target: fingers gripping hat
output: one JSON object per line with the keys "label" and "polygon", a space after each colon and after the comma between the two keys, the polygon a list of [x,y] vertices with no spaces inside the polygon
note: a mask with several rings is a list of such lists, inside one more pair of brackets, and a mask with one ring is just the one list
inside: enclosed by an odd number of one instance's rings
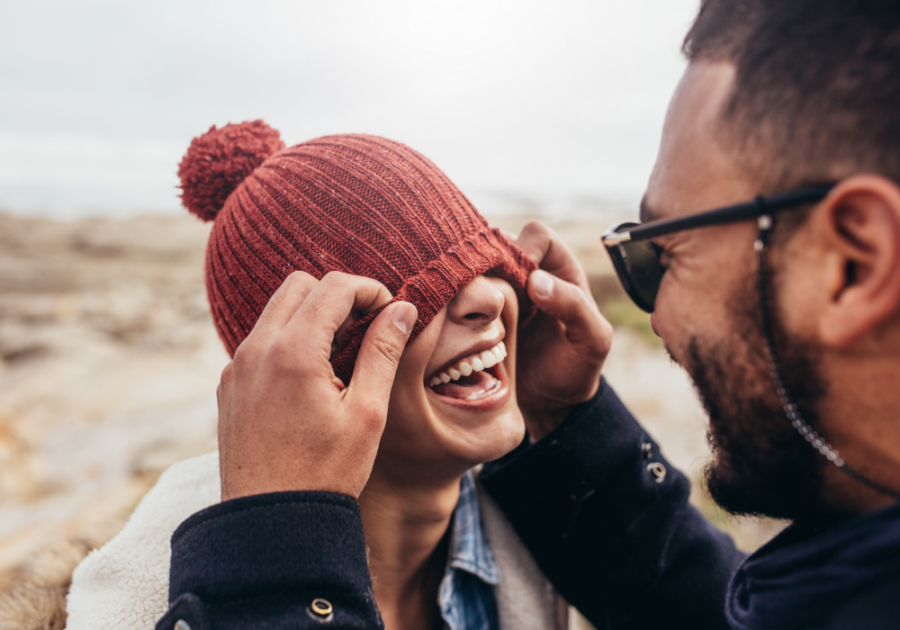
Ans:
{"label": "fingers gripping hat", "polygon": [[[410,301],[418,308],[419,318],[411,334],[415,337],[454,296],[477,276],[489,272],[510,282],[522,303],[528,305],[525,285],[535,263],[487,222],[444,174],[424,156],[400,143],[374,136],[349,134],[323,137],[286,148],[277,132],[261,121],[215,127],[193,140],[179,167],[183,203],[190,212],[213,224],[206,255],[206,283],[214,324],[231,355],[248,335],[273,294],[292,271],[301,270],[321,279],[330,270],[374,278],[386,286],[396,300]],[[377,313],[358,319],[348,330],[343,347],[331,358],[336,375],[347,384],[365,331]]]}

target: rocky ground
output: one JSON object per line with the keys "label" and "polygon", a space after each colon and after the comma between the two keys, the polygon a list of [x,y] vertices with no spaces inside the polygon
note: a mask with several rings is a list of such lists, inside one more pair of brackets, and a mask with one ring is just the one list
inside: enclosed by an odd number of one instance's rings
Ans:
{"label": "rocky ground", "polygon": [[[49,602],[64,597],[69,572],[82,556],[114,535],[142,496],[166,467],[175,462],[216,448],[215,387],[227,357],[213,329],[207,309],[202,269],[208,227],[188,217],[143,217],[122,221],[92,220],[67,223],[0,216],[0,625],[3,629],[3,606],[21,595],[24,584],[39,589]],[[606,376],[660,444],[671,461],[697,479],[708,456],[703,413],[684,374],[672,365],[650,331],[645,317],[623,298],[598,240],[607,220],[561,223],[555,226],[587,268],[596,297],[617,328],[617,338],[605,369]],[[724,519],[697,486],[693,500],[718,524],[732,532],[743,547],[753,549],[779,529],[779,523]],[[525,220],[508,218],[496,221],[505,229],[516,232]],[[62,627],[64,620],[44,620],[32,627]]]}

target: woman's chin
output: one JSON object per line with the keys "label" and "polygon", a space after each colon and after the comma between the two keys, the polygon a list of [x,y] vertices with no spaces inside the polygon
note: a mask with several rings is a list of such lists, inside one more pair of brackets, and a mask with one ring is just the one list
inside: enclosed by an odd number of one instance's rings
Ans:
{"label": "woman's chin", "polygon": [[504,380],[501,387],[475,399],[466,400],[443,396],[427,387],[424,397],[421,392],[400,409],[400,397],[393,400],[394,412],[389,417],[380,448],[382,463],[391,467],[404,466],[404,462],[423,467],[422,474],[428,478],[441,469],[454,475],[474,466],[500,458],[520,445],[525,435],[525,425],[513,388]]}
{"label": "woman's chin", "polygon": [[446,447],[471,467],[480,464],[500,458],[513,450],[520,445],[525,436],[525,423],[518,408],[514,403],[476,421],[472,418],[464,418],[459,422],[455,422],[456,414],[444,418],[448,436]]}

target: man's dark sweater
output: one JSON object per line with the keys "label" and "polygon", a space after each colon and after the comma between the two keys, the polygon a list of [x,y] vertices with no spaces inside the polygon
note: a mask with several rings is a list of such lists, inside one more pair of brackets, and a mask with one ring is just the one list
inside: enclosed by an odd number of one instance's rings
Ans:
{"label": "man's dark sweater", "polygon": [[[604,382],[596,396],[547,437],[485,467],[481,478],[555,587],[598,628],[729,628],[729,619],[737,628],[808,628],[810,623],[832,623],[828,628],[900,628],[894,594],[900,586],[900,507],[848,521],[826,532],[810,532],[794,526],[747,561],[737,576],[726,608],[726,589],[743,557],[729,538],[712,527],[688,502],[689,481],[663,459],[658,449]],[[235,499],[209,508],[187,519],[173,535],[169,612],[159,621],[158,630],[169,630],[182,619],[194,630],[210,628],[382,628],[372,592],[358,505],[349,497],[319,492],[287,492]]]}

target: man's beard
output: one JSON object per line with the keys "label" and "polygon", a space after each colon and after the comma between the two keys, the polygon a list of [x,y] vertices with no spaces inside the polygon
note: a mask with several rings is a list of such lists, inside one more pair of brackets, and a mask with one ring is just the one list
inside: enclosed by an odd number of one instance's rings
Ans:
{"label": "man's beard", "polygon": [[[715,458],[704,471],[709,494],[728,513],[745,515],[759,515],[816,523],[828,518],[828,509],[822,502],[822,461],[818,454],[792,426],[779,400],[768,363],[765,338],[762,332],[759,299],[755,284],[750,278],[732,302],[733,342],[717,343],[695,336],[690,339],[684,366],[690,373],[710,418],[709,440]],[[818,430],[818,407],[826,391],[818,371],[818,353],[814,347],[787,336],[778,324],[778,308],[771,306],[776,353],[792,400],[806,421]]]}

